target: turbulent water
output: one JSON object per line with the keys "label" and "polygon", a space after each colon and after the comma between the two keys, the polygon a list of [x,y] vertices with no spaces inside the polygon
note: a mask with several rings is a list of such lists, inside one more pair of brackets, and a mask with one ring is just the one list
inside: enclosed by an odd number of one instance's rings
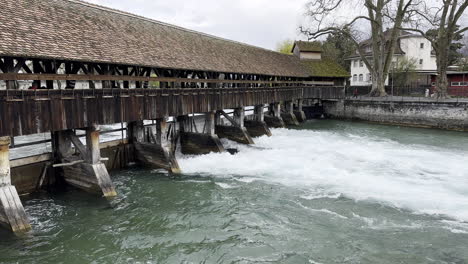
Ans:
{"label": "turbulent water", "polygon": [[468,263],[468,139],[466,134],[425,129],[416,129],[333,121],[315,121],[306,124],[297,129],[274,129],[272,137],[255,138],[256,146],[242,146],[228,141],[224,144],[240,149],[238,155],[212,154],[201,156],[180,156],[179,161],[184,173],[182,177],[170,178],[162,172],[134,169],[115,174],[113,178],[120,196],[110,203],[75,190],[60,194],[34,197],[24,203],[32,222],[34,231],[27,235],[16,237],[6,232],[0,232],[0,263],[287,263]]}

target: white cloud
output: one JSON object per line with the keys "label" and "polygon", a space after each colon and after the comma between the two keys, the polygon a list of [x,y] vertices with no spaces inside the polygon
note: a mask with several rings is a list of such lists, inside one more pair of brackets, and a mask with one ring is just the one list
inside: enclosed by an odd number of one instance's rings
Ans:
{"label": "white cloud", "polygon": [[297,39],[302,38],[297,29],[303,20],[304,6],[307,0],[291,0],[287,1],[273,0],[239,0],[235,1],[225,0],[200,0],[196,1],[178,0],[95,0],[87,0],[89,2],[114,8],[168,23],[214,35],[270,49],[274,49],[277,43],[285,39]]}

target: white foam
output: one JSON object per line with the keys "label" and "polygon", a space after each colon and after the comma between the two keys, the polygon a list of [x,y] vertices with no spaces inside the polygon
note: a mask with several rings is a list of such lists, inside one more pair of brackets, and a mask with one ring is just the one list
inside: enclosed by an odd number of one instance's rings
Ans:
{"label": "white foam", "polygon": [[220,187],[224,189],[229,189],[236,188],[235,186],[225,183],[216,182],[215,184]]}
{"label": "white foam", "polygon": [[180,159],[181,168],[186,173],[213,175],[215,177],[227,177],[238,176],[306,189],[312,191],[319,189],[334,194],[340,193],[347,197],[357,200],[375,201],[393,206],[412,210],[417,213],[444,215],[463,221],[468,221],[468,166],[466,160],[468,151],[454,150],[421,145],[404,145],[392,140],[362,135],[337,133],[328,131],[274,129],[272,137],[263,137],[255,139],[257,148],[240,145],[236,145],[240,152],[234,156],[227,153],[206,155]]}

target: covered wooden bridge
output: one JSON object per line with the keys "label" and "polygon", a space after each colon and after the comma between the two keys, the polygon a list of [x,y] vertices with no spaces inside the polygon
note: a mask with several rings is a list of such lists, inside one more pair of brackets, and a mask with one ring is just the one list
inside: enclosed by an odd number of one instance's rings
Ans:
{"label": "covered wooden bridge", "polygon": [[[305,118],[301,109],[304,99],[339,98],[343,96],[342,84],[348,73],[334,65],[333,72],[314,77],[312,68],[323,70],[321,58],[317,59],[317,50],[295,50],[296,55],[287,55],[189,30],[131,14],[75,0],[4,0],[2,4],[0,20],[0,222],[14,231],[28,230],[30,226],[15,185],[25,181],[15,178],[15,168],[38,163],[46,164],[38,171],[36,180],[42,184],[45,177],[60,178],[69,184],[85,190],[100,193],[105,197],[116,196],[116,191],[106,168],[106,158],[101,157],[100,125],[126,124],[127,138],[113,147],[131,148],[132,159],[147,166],[165,169],[173,173],[180,173],[174,154],[178,141],[184,154],[200,154],[225,150],[218,138],[222,137],[252,145],[252,137],[271,134],[268,127],[278,127],[295,124]],[[52,153],[19,161],[10,161],[9,152],[13,137],[40,133],[51,133]],[[254,115],[246,119],[245,106],[254,108]],[[76,131],[85,131],[86,144],[82,143]],[[300,58],[308,55],[314,53],[313,60]],[[234,109],[232,116],[224,109]],[[144,120],[151,120],[151,125],[145,125]]]}

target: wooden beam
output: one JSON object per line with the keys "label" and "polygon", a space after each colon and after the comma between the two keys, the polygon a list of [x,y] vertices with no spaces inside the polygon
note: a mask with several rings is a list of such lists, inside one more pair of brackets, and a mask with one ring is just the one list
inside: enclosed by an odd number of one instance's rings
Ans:
{"label": "wooden beam", "polygon": [[221,114],[233,124],[233,125],[238,127],[239,126],[241,125],[239,124],[231,117],[223,110],[219,111],[220,115]]}
{"label": "wooden beam", "polygon": [[[266,81],[244,80],[230,80],[208,79],[177,78],[169,77],[159,77],[137,76],[101,75],[79,74],[40,74],[18,73],[0,73],[0,80],[58,80],[81,81],[86,81],[90,80],[97,81],[151,81],[168,82],[207,83],[225,83],[248,84],[317,84],[317,82],[303,81]],[[72,73],[78,68],[73,68]],[[39,70],[43,70],[41,66]]]}

